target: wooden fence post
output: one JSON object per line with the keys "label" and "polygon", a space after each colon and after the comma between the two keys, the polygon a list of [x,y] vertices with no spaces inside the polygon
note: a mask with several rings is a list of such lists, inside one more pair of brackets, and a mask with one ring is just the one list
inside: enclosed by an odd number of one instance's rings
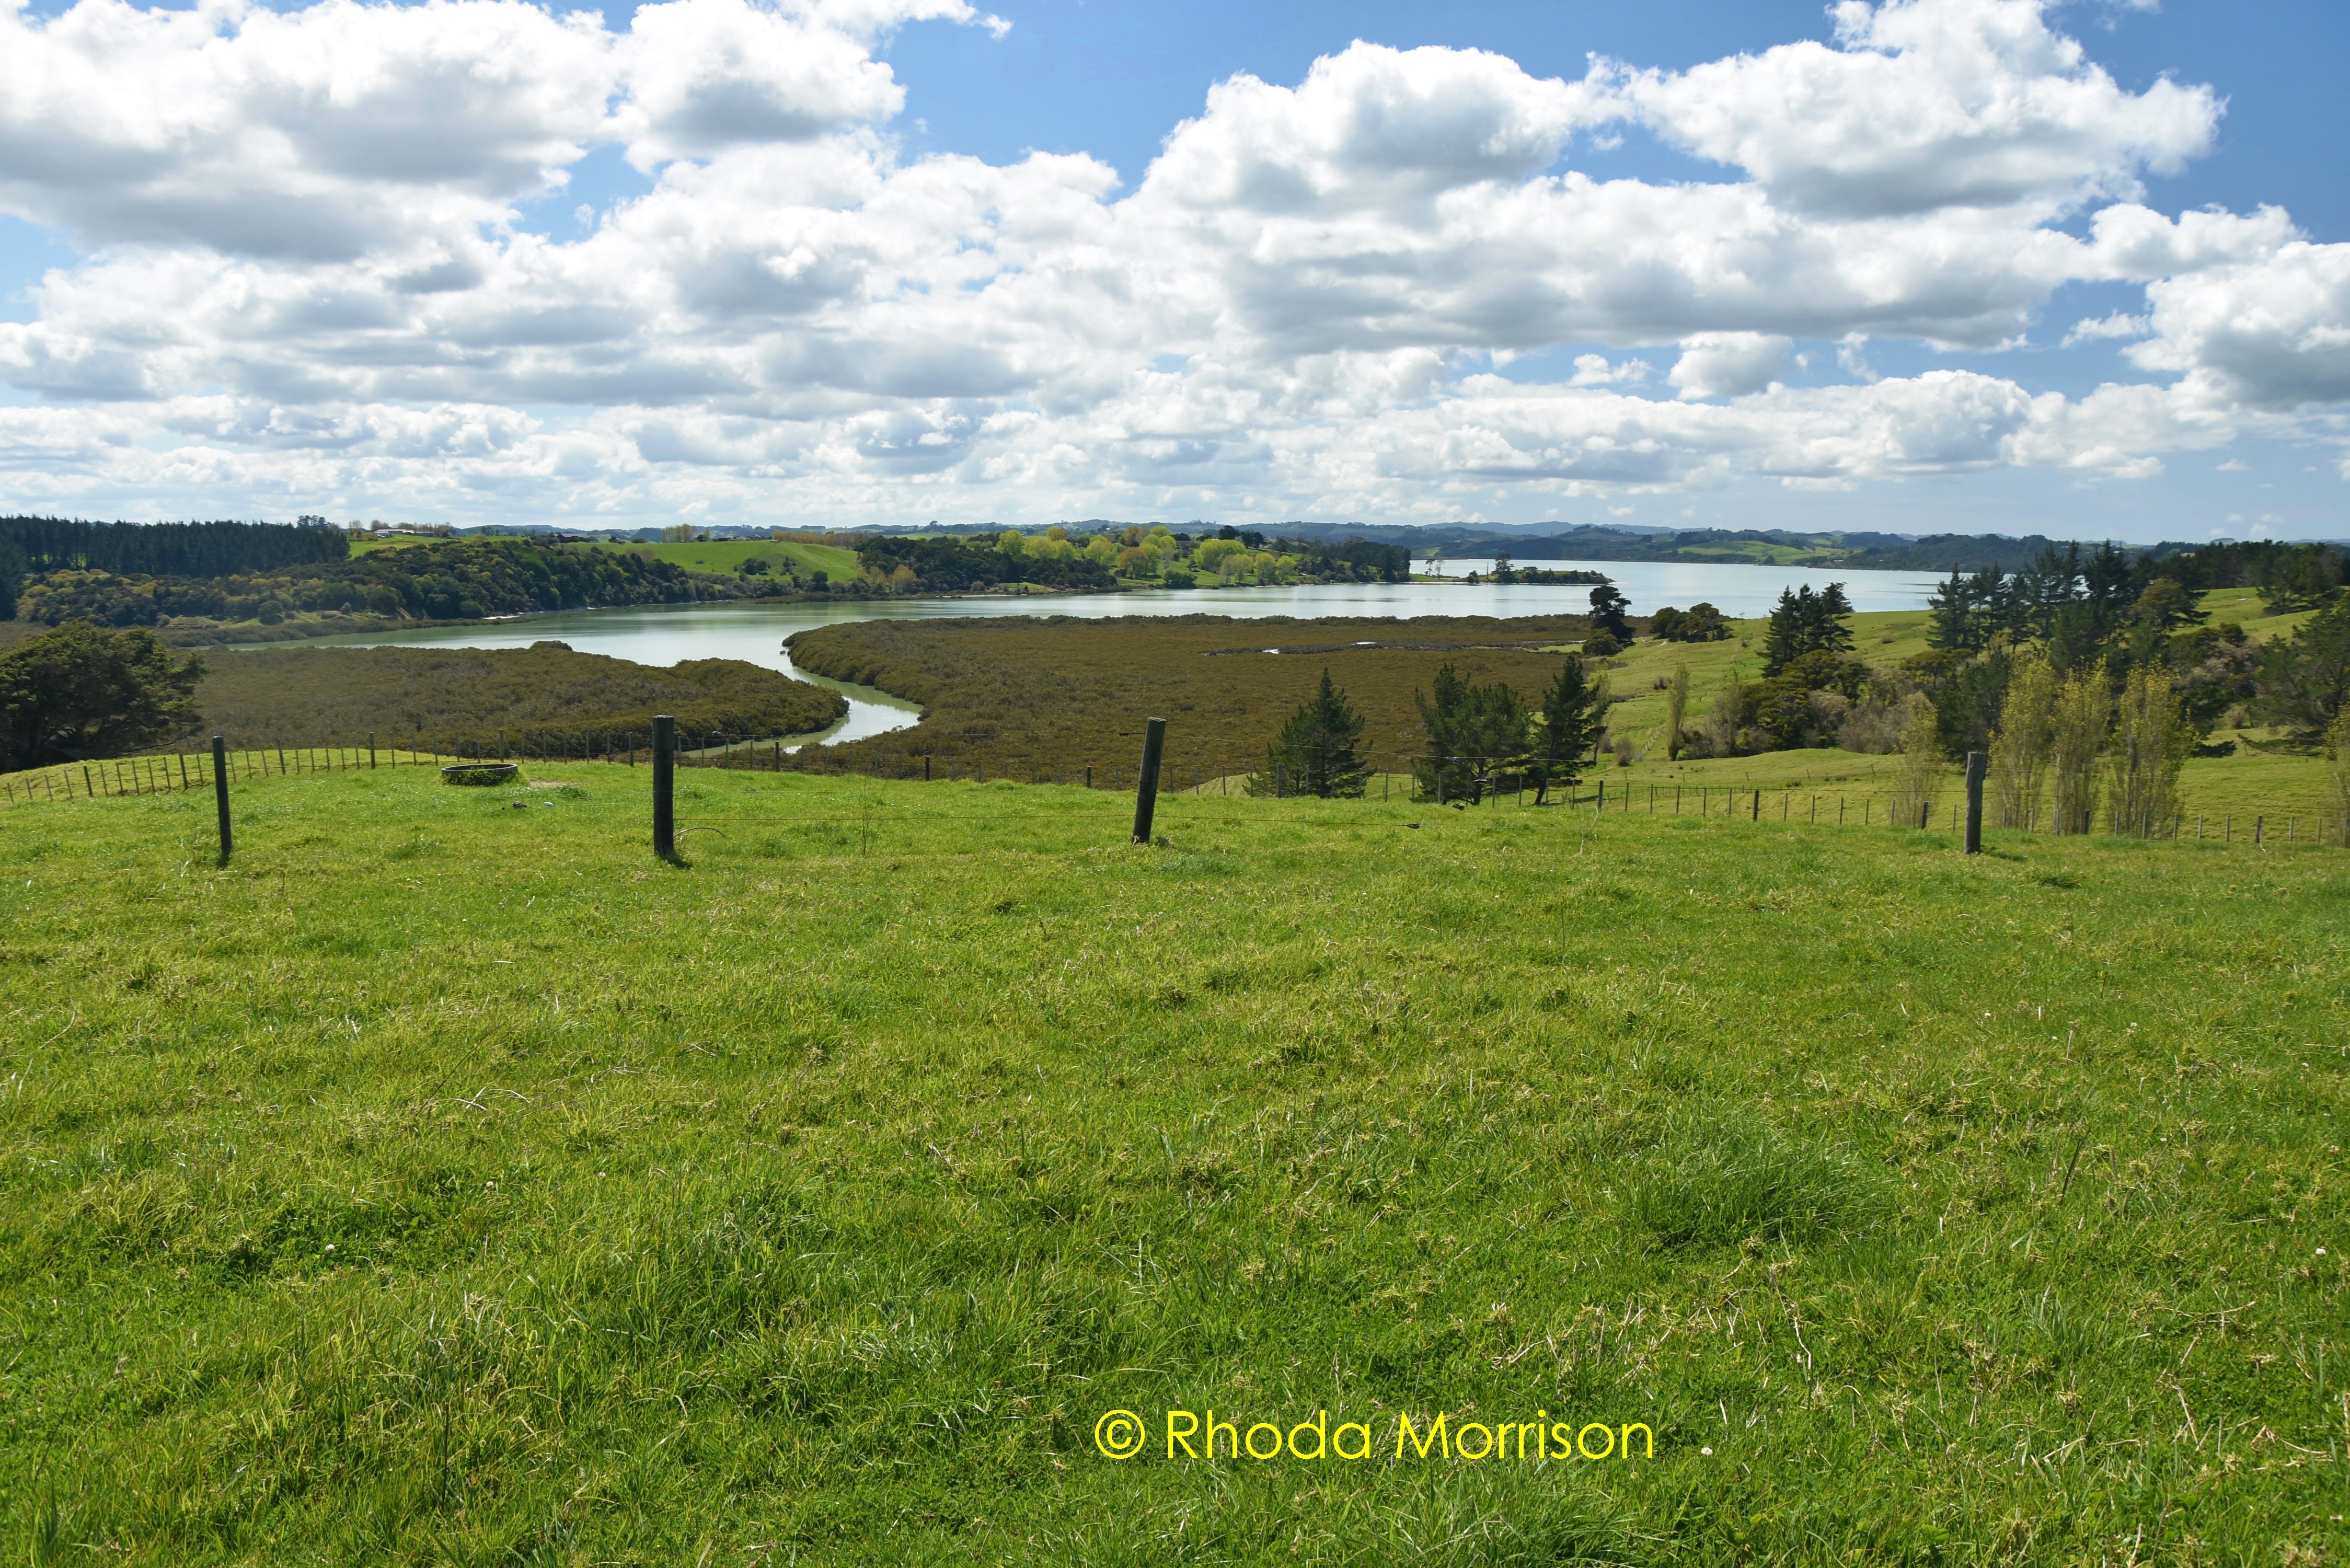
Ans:
{"label": "wooden fence post", "polygon": [[1145,742],[1138,781],[1137,801],[1132,837],[1132,844],[1147,846],[1150,843],[1158,785],[1167,725],[1164,718],[1151,718],[1147,721]]}
{"label": "wooden fence post", "polygon": [[671,858],[674,854],[673,783],[674,719],[670,715],[654,715],[652,742],[653,836],[656,856]]}
{"label": "wooden fence post", "polygon": [[1986,754],[1980,751],[1971,751],[1967,753],[1965,776],[1967,795],[1967,810],[1964,853],[1970,855],[1981,854],[1983,805],[1983,790],[1987,762]]}
{"label": "wooden fence post", "polygon": [[211,737],[216,799],[220,860],[224,864],[233,853],[233,840],[226,755],[224,737],[216,733]]}

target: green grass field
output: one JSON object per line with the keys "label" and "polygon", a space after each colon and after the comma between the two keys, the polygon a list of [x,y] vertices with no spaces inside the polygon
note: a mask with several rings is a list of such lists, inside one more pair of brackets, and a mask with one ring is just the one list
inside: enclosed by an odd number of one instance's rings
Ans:
{"label": "green grass field", "polygon": [[355,557],[380,550],[400,548],[436,542],[436,536],[428,535],[387,534],[377,537],[357,537],[350,540],[350,554]]}
{"label": "green grass field", "polygon": [[[1164,800],[1159,847],[1126,846],[1128,800],[1100,792],[688,772],[679,793],[685,865],[649,855],[644,771],[571,764],[526,790],[457,790],[409,768],[238,784],[239,855],[216,866],[206,794],[1,809],[0,1148],[11,1178],[0,1251],[0,1486],[10,1552],[26,1563],[2324,1563],[2350,1551],[2342,1120],[2350,1051],[2350,855],[2000,836],[1970,860],[1945,835],[1353,803]],[[1646,1425],[1654,1459],[1396,1457],[1398,1414],[1463,1423]],[[1362,1423],[1372,1459],[1168,1459],[1164,1413],[1209,1410],[1263,1449],[1263,1424]],[[1145,1454],[1119,1463],[1096,1449],[1097,1421],[1121,1407],[1149,1423]]]}

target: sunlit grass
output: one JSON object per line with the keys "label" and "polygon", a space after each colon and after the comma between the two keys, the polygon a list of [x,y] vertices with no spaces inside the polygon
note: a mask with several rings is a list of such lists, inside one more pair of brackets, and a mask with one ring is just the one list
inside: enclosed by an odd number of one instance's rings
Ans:
{"label": "sunlit grass", "polygon": [[[687,773],[680,867],[649,855],[642,770],[572,764],[529,790],[452,790],[406,768],[238,784],[240,854],[219,868],[201,794],[0,811],[1,1154],[13,1176],[0,1289],[0,1481],[14,1552],[133,1562],[860,1562],[2261,1561],[2345,1547],[2342,1117],[2350,857],[1999,836],[1971,861],[1945,835],[1353,803],[1162,800],[1159,848],[1126,844],[1130,801],[1101,792]],[[1174,1407],[1278,1421],[1551,1413],[1654,1427],[1653,1463],[1109,1462],[1090,1443],[1100,1412]]]}

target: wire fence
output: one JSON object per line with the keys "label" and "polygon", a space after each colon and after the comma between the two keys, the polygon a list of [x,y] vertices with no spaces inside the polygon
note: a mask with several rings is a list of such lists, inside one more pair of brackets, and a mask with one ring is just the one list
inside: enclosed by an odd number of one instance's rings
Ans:
{"label": "wire fence", "polygon": [[[1415,752],[1359,753],[1343,768],[1302,753],[1291,765],[1272,750],[1253,749],[1242,755],[1170,757],[1159,768],[1159,794],[1210,796],[1400,800],[1462,809],[1557,810],[1730,819],[1810,826],[1963,829],[1963,796],[1921,801],[1897,792],[1832,792],[1793,787],[1617,782],[1587,757],[1571,764]],[[893,754],[868,747],[847,753],[778,740],[734,739],[714,732],[678,738],[677,767],[943,783],[1007,783],[1129,792],[1139,787],[1140,768],[1130,763],[1048,763],[1017,753]],[[384,746],[373,739],[344,745],[244,747],[225,753],[229,781],[388,767],[452,768],[482,763],[650,765],[650,732],[536,732],[510,745],[502,733]],[[2021,823],[2002,822],[1987,808],[1985,826],[2074,836],[2093,834],[2170,841],[2311,844],[2350,848],[2350,817],[2248,811],[2146,814],[2126,820],[2111,809],[2064,825],[2031,810]],[[160,753],[59,764],[0,779],[0,803],[9,805],[213,788],[213,759],[208,752]]]}

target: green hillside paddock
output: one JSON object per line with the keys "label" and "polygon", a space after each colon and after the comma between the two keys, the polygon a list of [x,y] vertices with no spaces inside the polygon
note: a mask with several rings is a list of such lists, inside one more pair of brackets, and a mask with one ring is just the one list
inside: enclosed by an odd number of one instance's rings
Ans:
{"label": "green hillside paddock", "polygon": [[2350,1552],[2350,1391],[2342,1190],[2350,858],[2339,850],[1993,836],[1976,859],[1943,833],[1355,803],[1166,798],[1156,847],[1127,845],[1128,802],[1103,791],[691,772],[680,780],[683,865],[648,853],[644,770],[568,763],[518,789],[451,789],[410,768],[239,782],[239,854],[218,867],[202,792],[0,811],[0,1117],[11,1219],[0,1231],[0,1492],[16,1561],[147,1563],[2320,1563]]}

